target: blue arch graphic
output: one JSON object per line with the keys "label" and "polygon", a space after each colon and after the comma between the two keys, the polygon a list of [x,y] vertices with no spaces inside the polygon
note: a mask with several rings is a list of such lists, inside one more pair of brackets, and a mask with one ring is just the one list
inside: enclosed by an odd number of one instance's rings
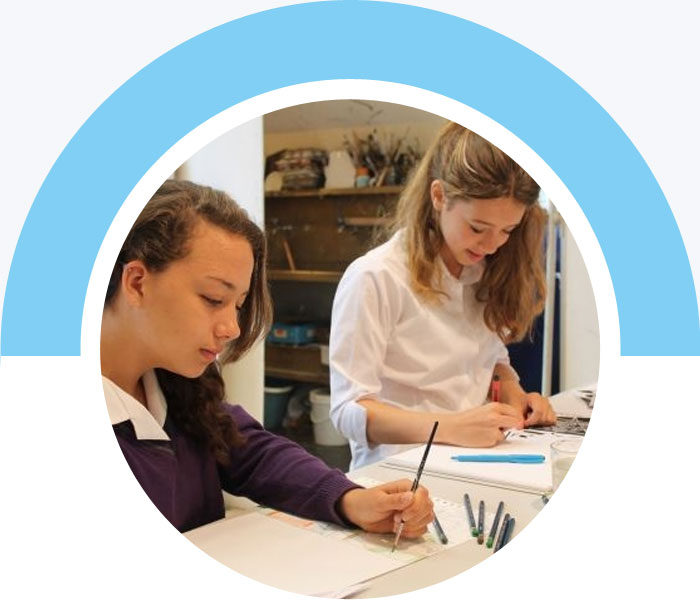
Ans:
{"label": "blue arch graphic", "polygon": [[[245,99],[289,85],[331,79],[369,79],[407,84],[451,97],[491,117],[527,143],[554,170],[576,198],[598,238],[611,274],[619,311],[623,355],[700,355],[700,330],[697,301],[687,255],[676,224],[660,188],[639,153],[610,116],[577,84],[542,58],[508,38],[463,19],[417,7],[377,2],[325,2],[280,8],[242,18],[210,30],[178,46],[138,72],[101,105],[74,136],[52,168],[33,203],[16,248],[7,285],[2,322],[2,355],[79,355],[83,305],[90,273],[101,243],[112,220],[132,188],[159,157],[187,133],[211,117]],[[367,27],[368,23],[388,25],[370,46],[339,43]],[[426,32],[438,32],[439,45],[426,42]],[[295,56],[314,58],[308,61],[286,61],[291,47]],[[664,249],[663,256],[648,247],[652,232],[655,249]]]}

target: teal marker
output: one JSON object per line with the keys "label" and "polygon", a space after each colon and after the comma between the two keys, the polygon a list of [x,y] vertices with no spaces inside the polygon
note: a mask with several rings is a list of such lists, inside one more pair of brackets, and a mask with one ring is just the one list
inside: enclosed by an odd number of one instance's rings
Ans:
{"label": "teal marker", "polygon": [[438,519],[437,515],[435,515],[433,521],[433,525],[436,531],[438,537],[443,545],[445,545],[448,543],[448,539]]}
{"label": "teal marker", "polygon": [[486,543],[487,549],[492,547],[497,533],[498,525],[502,513],[504,508],[504,502],[501,501],[498,506],[497,511]]}
{"label": "teal marker", "polygon": [[478,519],[478,536],[477,540],[479,545],[482,545],[484,542],[484,525],[485,505],[483,500],[479,502]]}
{"label": "teal marker", "polygon": [[452,460],[460,462],[503,463],[534,464],[545,463],[545,456],[540,454],[507,454],[503,455],[485,454],[479,454],[477,455],[461,455],[451,456]]}
{"label": "teal marker", "polygon": [[464,504],[466,509],[467,515],[471,529],[471,533],[473,537],[478,537],[478,529],[476,525],[472,508],[470,501],[469,495],[465,493],[464,496]]}
{"label": "teal marker", "polygon": [[511,518],[509,513],[506,513],[500,531],[496,540],[496,544],[494,548],[494,553],[500,549],[504,544],[506,532],[507,532],[510,519]]}

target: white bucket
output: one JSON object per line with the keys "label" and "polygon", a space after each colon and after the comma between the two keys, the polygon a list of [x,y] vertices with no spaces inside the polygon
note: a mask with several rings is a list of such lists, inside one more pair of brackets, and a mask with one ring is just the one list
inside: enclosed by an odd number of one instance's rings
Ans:
{"label": "white bucket", "polygon": [[310,417],[313,424],[315,442],[319,445],[330,446],[336,446],[345,445],[348,443],[347,439],[336,430],[331,421],[329,416],[330,404],[330,394],[328,389],[313,389],[309,394],[311,405]]}

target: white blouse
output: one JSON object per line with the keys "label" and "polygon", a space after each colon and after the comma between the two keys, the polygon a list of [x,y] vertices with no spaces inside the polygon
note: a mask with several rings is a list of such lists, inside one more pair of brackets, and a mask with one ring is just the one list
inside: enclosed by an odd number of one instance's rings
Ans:
{"label": "white blouse", "polygon": [[450,413],[477,407],[485,402],[495,365],[510,363],[507,349],[497,335],[486,326],[483,317],[484,304],[475,301],[475,286],[484,271],[481,264],[464,267],[459,278],[453,278],[441,260],[442,288],[449,296],[440,303],[428,303],[411,289],[406,256],[399,233],[383,244],[357,259],[348,267],[339,284],[333,304],[329,353],[331,392],[331,419],[336,428],[351,441],[352,469],[378,461],[413,446],[384,444],[372,445],[367,442],[366,411],[357,401],[368,397],[406,410]]}
{"label": "white blouse", "polygon": [[154,371],[150,370],[143,375],[143,383],[147,407],[106,377],[102,375],[103,387],[108,411],[112,425],[128,420],[132,422],[135,432],[136,438],[140,440],[166,440],[170,439],[163,429],[167,413],[167,404]]}

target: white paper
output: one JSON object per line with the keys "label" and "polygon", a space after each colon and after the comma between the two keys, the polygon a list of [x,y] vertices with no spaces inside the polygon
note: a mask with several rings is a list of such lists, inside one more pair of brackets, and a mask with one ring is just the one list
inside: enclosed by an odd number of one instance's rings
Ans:
{"label": "white paper", "polygon": [[186,533],[188,539],[218,561],[241,574],[271,586],[293,592],[311,595],[321,592],[337,591],[400,567],[403,563],[390,555],[370,554],[360,546],[350,545],[345,541],[296,527],[257,511],[245,515],[212,523]]}
{"label": "white paper", "polygon": [[[512,431],[508,438],[496,447],[488,448],[467,448],[437,444],[433,445],[424,469],[424,473],[473,481],[489,483],[537,493],[544,493],[551,490],[552,484],[550,446],[553,441],[562,438],[562,435],[551,433],[533,433],[521,431]],[[461,462],[450,459],[454,455],[480,455],[482,454],[496,455],[519,454],[542,454],[546,460],[540,464],[522,464],[491,462]],[[426,446],[421,446],[388,458],[383,465],[387,467],[416,470],[422,458]]]}
{"label": "white paper", "polygon": [[592,413],[592,407],[582,398],[589,393],[595,396],[597,388],[597,384],[590,385],[581,387],[565,391],[552,396],[549,399],[551,405],[557,416],[585,418],[590,418]]}
{"label": "white paper", "polygon": [[[401,539],[395,551],[391,552],[394,534],[371,534],[326,523],[300,518],[267,508],[262,508],[201,527],[184,534],[189,540],[215,559],[239,573],[268,585],[289,591],[308,595],[338,598],[351,596],[361,591],[368,580],[466,542],[470,545],[478,545],[476,538],[472,537],[463,505],[439,498],[433,498],[435,512],[448,538],[448,544],[442,544],[431,525],[429,532],[417,540]],[[493,521],[495,509],[485,508],[485,538]],[[355,479],[361,485],[371,487],[381,482],[367,478]]]}

